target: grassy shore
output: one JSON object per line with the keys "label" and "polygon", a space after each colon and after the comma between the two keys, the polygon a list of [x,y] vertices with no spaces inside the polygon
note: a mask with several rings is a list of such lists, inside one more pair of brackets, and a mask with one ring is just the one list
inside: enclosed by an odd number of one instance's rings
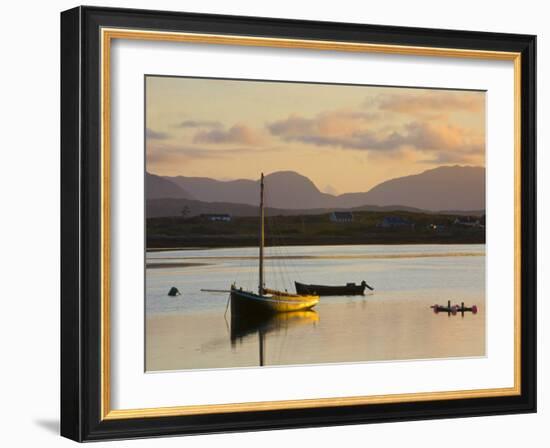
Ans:
{"label": "grassy shore", "polygon": [[[405,212],[365,212],[354,212],[352,222],[331,222],[329,214],[302,216],[279,216],[269,217],[266,221],[266,245],[333,245],[356,244],[481,244],[485,242],[485,226],[468,226],[456,223],[456,219],[465,220],[464,216]],[[157,249],[179,247],[249,247],[258,245],[258,232],[259,222],[257,217],[233,217],[230,222],[213,222],[204,217],[171,217],[167,218],[147,218],[147,249]],[[400,218],[406,223],[398,226],[384,226],[384,219],[389,217]]]}

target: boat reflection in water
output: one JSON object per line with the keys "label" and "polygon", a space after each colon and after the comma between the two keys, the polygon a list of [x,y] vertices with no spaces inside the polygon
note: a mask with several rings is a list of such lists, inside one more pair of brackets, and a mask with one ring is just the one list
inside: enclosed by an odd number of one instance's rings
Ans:
{"label": "boat reflection in water", "polygon": [[252,315],[254,314],[231,314],[230,338],[232,347],[234,347],[246,338],[254,336],[257,332],[259,340],[259,365],[264,367],[265,351],[265,336],[270,333],[278,333],[294,327],[305,325],[314,325],[320,320],[317,312],[310,310],[304,311],[293,311],[281,313]]}

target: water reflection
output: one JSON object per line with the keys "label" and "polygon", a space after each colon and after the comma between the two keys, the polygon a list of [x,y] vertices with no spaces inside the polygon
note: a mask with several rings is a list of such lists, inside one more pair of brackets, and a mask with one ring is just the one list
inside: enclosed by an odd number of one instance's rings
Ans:
{"label": "water reflection", "polygon": [[[148,254],[148,259],[161,256],[167,259],[185,256],[192,265],[159,267],[146,270],[146,371],[251,367],[260,365],[260,341],[262,345],[262,362],[269,366],[480,356],[486,355],[485,339],[485,256],[472,254],[484,251],[482,246],[473,245],[451,246],[416,245],[394,247],[362,246],[289,248],[290,255],[313,254],[319,258],[291,260],[295,265],[290,280],[302,280],[307,283],[334,284],[365,278],[376,287],[376,292],[363,296],[323,297],[311,312],[280,314],[269,318],[231,319],[229,308],[228,293],[198,292],[203,288],[226,290],[233,281],[251,290],[257,287],[257,260],[253,259],[257,252],[247,248],[163,252]],[[478,305],[478,314],[467,313],[464,318],[450,318],[432,313],[429,306],[446,303],[451,298],[453,304]],[[270,285],[282,290],[292,284],[276,275],[276,262],[266,265],[266,277]],[[166,294],[173,285],[182,295],[173,297]],[[340,258],[344,254],[366,255],[370,258]],[[370,257],[387,253],[387,258]],[[438,256],[412,256],[419,253]]]}
{"label": "water reflection", "polygon": [[319,319],[318,312],[311,310],[305,311],[297,311],[267,315],[231,315],[230,334],[231,345],[234,349],[246,339],[253,337],[257,334],[258,338],[258,362],[260,366],[265,365],[265,352],[266,336],[270,333],[278,334],[286,332],[290,328],[309,325],[314,326],[318,323]]}

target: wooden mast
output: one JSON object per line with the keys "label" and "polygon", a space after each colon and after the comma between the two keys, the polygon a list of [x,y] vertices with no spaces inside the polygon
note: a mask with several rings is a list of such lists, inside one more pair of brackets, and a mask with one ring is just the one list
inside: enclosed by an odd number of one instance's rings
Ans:
{"label": "wooden mast", "polygon": [[259,295],[263,295],[264,291],[264,175],[265,174],[261,173],[260,194],[260,219],[259,242],[259,285],[258,292],[259,290]]}

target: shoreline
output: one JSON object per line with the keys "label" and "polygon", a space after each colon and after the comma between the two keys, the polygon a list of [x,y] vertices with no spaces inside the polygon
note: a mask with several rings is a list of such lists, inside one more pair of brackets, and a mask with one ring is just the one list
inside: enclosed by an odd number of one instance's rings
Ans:
{"label": "shoreline", "polygon": [[[335,242],[328,244],[317,244],[313,243],[266,245],[268,247],[278,247],[315,246],[319,247],[358,246],[432,246],[455,245],[465,246],[468,245],[486,245],[485,241],[479,242],[466,242],[462,241],[458,242],[426,242],[419,241],[415,242],[393,242],[379,243],[380,242],[358,243]],[[209,250],[214,249],[232,249],[253,248],[257,248],[257,243],[255,244],[229,245],[200,245],[184,246],[146,247],[144,252],[149,253],[176,251]]]}
{"label": "shoreline", "polygon": [[[418,258],[438,258],[461,257],[467,257],[486,256],[485,252],[446,252],[444,253],[432,253],[388,254],[352,255],[311,255],[265,256],[264,259],[269,260],[341,260],[349,259],[351,260],[370,259],[395,259]],[[196,259],[207,260],[257,260],[258,256],[202,256],[200,257],[172,257],[156,258],[153,260],[192,260]],[[146,267],[158,268],[167,267],[188,267],[212,265],[209,263],[170,262],[166,263],[148,263]]]}
{"label": "shoreline", "polygon": [[[172,262],[174,263],[168,262],[170,263],[146,263],[146,269],[170,268],[177,267],[195,267],[206,266],[211,265],[211,263],[189,262]],[[176,260],[181,258],[169,258]]]}

